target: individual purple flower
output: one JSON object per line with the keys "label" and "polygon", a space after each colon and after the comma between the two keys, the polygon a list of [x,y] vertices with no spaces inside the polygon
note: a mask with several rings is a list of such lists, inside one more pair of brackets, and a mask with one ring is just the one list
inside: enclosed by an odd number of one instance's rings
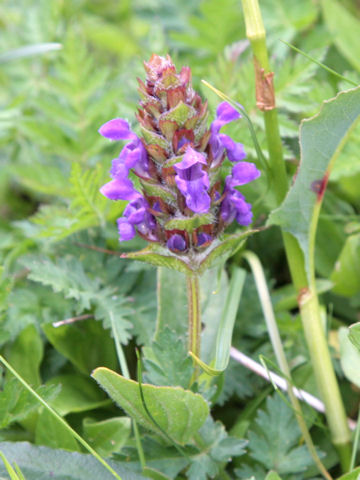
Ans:
{"label": "individual purple flower", "polygon": [[250,224],[252,219],[251,204],[245,202],[245,197],[238,191],[234,187],[246,184],[254,180],[260,176],[260,172],[253,163],[246,162],[240,162],[235,164],[232,170],[232,174],[227,177],[225,181],[225,187],[224,191],[225,197],[221,204],[221,208],[220,210],[222,219],[227,223],[231,223],[235,218],[240,225],[246,226]]}
{"label": "individual purple flower", "polygon": [[207,191],[209,187],[209,181],[208,174],[203,170],[202,165],[207,165],[206,159],[202,153],[196,151],[192,148],[188,147],[182,161],[174,165],[176,173],[175,179],[177,187],[184,196],[187,207],[195,213],[205,213],[209,211],[211,199]]}
{"label": "individual purple flower", "polygon": [[132,182],[128,177],[131,168],[139,175],[143,177],[147,177],[148,166],[147,153],[139,137],[131,130],[127,121],[118,117],[106,123],[99,129],[99,133],[110,140],[131,140],[122,150],[118,158],[114,159],[112,163],[112,167],[110,171],[113,180],[103,186],[100,191],[103,195],[112,200],[132,200],[138,197],[139,193],[136,191]]}
{"label": "individual purple flower", "polygon": [[235,189],[231,187],[226,186],[225,191],[226,195],[221,205],[221,217],[225,223],[231,223],[235,219],[241,225],[246,226],[251,223],[252,217],[251,204],[247,203],[244,196],[240,192]]}
{"label": "individual purple flower", "polygon": [[186,242],[184,238],[181,234],[173,234],[167,241],[167,246],[170,250],[185,251],[187,247]]}
{"label": "individual purple flower", "polygon": [[136,235],[135,225],[138,231],[145,236],[154,236],[152,233],[156,226],[155,220],[153,216],[149,211],[149,205],[145,198],[138,194],[138,197],[130,202],[124,210],[124,216],[118,219],[118,226],[120,237],[120,241],[124,241],[132,239]]}
{"label": "individual purple flower", "polygon": [[222,154],[225,148],[228,157],[231,162],[237,162],[243,160],[246,156],[243,145],[234,141],[228,135],[219,133],[221,128],[226,124],[241,118],[241,116],[239,112],[227,102],[222,102],[218,107],[216,112],[217,116],[215,120],[212,123],[210,129],[211,133],[210,140],[210,146],[211,144],[214,160],[214,167],[221,159]]}
{"label": "individual purple flower", "polygon": [[99,132],[102,136],[106,138],[114,141],[123,140],[128,140],[138,138],[136,134],[132,132],[128,123],[126,120],[120,118],[116,118],[107,122],[99,128]]}

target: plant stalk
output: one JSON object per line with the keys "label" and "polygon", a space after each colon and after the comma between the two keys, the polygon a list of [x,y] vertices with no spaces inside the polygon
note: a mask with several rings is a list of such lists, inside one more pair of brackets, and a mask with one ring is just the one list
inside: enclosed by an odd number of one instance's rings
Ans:
{"label": "plant stalk", "polygon": [[251,268],[253,274],[269,335],[275,354],[280,369],[284,375],[287,385],[288,395],[305,442],[314,462],[325,479],[332,480],[332,478],[321,461],[317,453],[310,434],[305,422],[300,403],[295,394],[292,384],[290,369],[286,358],[281,339],[275,318],[270,296],[262,266],[257,256],[253,253],[249,251],[244,251],[243,256],[248,262]]}
{"label": "plant stalk", "polygon": [[[314,281],[310,284],[306,273],[303,253],[296,239],[290,233],[282,232],[286,255],[293,283],[299,296],[299,307],[312,364],[320,393],[326,409],[326,414],[333,442],[338,450],[342,467],[346,472],[350,464],[351,453],[350,434],[346,420],[345,411],[336,377],[332,364],[324,331],[322,327],[317,294]],[[272,85],[272,74],[270,70],[266,41],[266,36],[259,5],[257,0],[242,0],[247,36],[251,44],[254,56],[256,82],[257,90],[257,104],[264,113],[264,118],[269,154],[269,166],[272,184],[278,205],[282,202],[287,192],[288,184],[283,155],[282,146],[275,103],[275,95]],[[314,280],[315,275],[313,261],[309,277]],[[312,227],[315,233],[317,218]],[[263,98],[273,100],[268,102],[262,102]],[[263,89],[270,85],[269,92]]]}
{"label": "plant stalk", "polygon": [[[200,349],[201,327],[200,297],[199,280],[198,275],[189,275],[187,278],[188,309],[188,333],[189,351],[193,353],[196,357],[200,358]],[[196,380],[200,368],[195,364],[195,368],[191,383]]]}

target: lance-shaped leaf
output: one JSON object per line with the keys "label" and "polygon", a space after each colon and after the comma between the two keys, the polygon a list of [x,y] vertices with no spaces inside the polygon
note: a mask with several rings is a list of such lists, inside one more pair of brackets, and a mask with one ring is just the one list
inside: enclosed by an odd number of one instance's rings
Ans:
{"label": "lance-shaped leaf", "polygon": [[335,98],[325,102],[319,114],[309,119],[303,121],[300,130],[301,162],[293,185],[281,206],[272,213],[269,218],[269,224],[277,224],[285,231],[290,233],[297,239],[304,254],[306,268],[309,278],[313,271],[313,253],[316,229],[320,207],[333,164],[346,142],[360,115],[360,87],[339,93]]}
{"label": "lance-shaped leaf", "polygon": [[[204,423],[209,413],[208,403],[200,395],[178,387],[159,387],[143,383],[142,388],[147,408],[157,423],[169,437],[180,444],[186,444]],[[163,436],[163,434],[149,416],[143,405],[140,394],[139,384],[133,380],[129,380],[106,368],[100,367],[95,370],[92,375],[95,379],[114,401],[142,426]]]}

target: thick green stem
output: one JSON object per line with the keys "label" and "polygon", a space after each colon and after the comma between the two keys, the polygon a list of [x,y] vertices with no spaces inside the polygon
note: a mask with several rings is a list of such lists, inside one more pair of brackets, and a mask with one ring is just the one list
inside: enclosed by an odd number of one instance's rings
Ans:
{"label": "thick green stem", "polygon": [[342,465],[345,471],[349,468],[351,456],[350,443],[350,434],[347,422],[346,415],[332,363],[325,335],[324,328],[322,327],[317,295],[313,290],[305,289],[299,297],[299,303],[301,316],[306,339],[308,346],[320,395],[325,405],[327,419],[332,436],[333,443],[337,447]]}
{"label": "thick green stem", "polygon": [[[187,276],[188,307],[188,333],[189,351],[193,353],[196,357],[200,358],[200,349],[201,327],[200,297],[199,283],[199,279],[197,275]],[[198,374],[198,366],[195,366],[195,371],[192,379],[192,383],[195,380]]]}
{"label": "thick green stem", "polygon": [[[300,312],[313,367],[322,399],[325,405],[327,418],[333,442],[337,446],[343,469],[347,470],[349,465],[351,452],[350,443],[350,434],[347,423],[343,404],[332,364],[324,331],[321,322],[318,300],[315,285],[315,274],[312,257],[311,271],[309,276],[311,280],[310,285],[305,269],[304,257],[296,239],[286,232],[282,232],[287,259],[293,282],[299,296]],[[272,186],[275,190],[275,195],[278,206],[286,195],[288,184],[283,156],[281,140],[275,104],[275,95],[273,91],[273,102],[268,103],[263,110],[269,154],[269,164]],[[242,0],[245,19],[247,36],[250,41],[254,56],[257,87],[257,97],[259,80],[267,80],[270,85],[272,79],[270,69],[266,44],[266,36],[259,5],[257,0]],[[312,223],[313,242],[314,246],[317,216]],[[261,84],[260,86],[260,103],[258,98],[258,104],[261,109]]]}

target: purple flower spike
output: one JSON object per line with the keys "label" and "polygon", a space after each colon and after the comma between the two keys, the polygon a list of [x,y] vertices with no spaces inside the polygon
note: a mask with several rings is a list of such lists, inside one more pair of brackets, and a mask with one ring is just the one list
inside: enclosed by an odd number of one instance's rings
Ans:
{"label": "purple flower spike", "polygon": [[189,147],[186,152],[182,161],[174,166],[176,173],[175,179],[176,184],[180,191],[185,197],[186,204],[189,209],[196,213],[204,213],[209,211],[210,205],[210,197],[207,192],[209,185],[209,181],[208,174],[202,170],[202,166],[207,164],[205,157],[200,153]]}
{"label": "purple flower spike", "polygon": [[132,132],[128,123],[125,119],[117,118],[109,121],[100,127],[99,132],[103,137],[116,141],[121,140],[127,140],[137,138],[136,134]]}
{"label": "purple flower spike", "polygon": [[171,250],[183,251],[186,250],[186,242],[183,236],[179,234],[174,234],[168,239],[167,243],[167,247]]}

